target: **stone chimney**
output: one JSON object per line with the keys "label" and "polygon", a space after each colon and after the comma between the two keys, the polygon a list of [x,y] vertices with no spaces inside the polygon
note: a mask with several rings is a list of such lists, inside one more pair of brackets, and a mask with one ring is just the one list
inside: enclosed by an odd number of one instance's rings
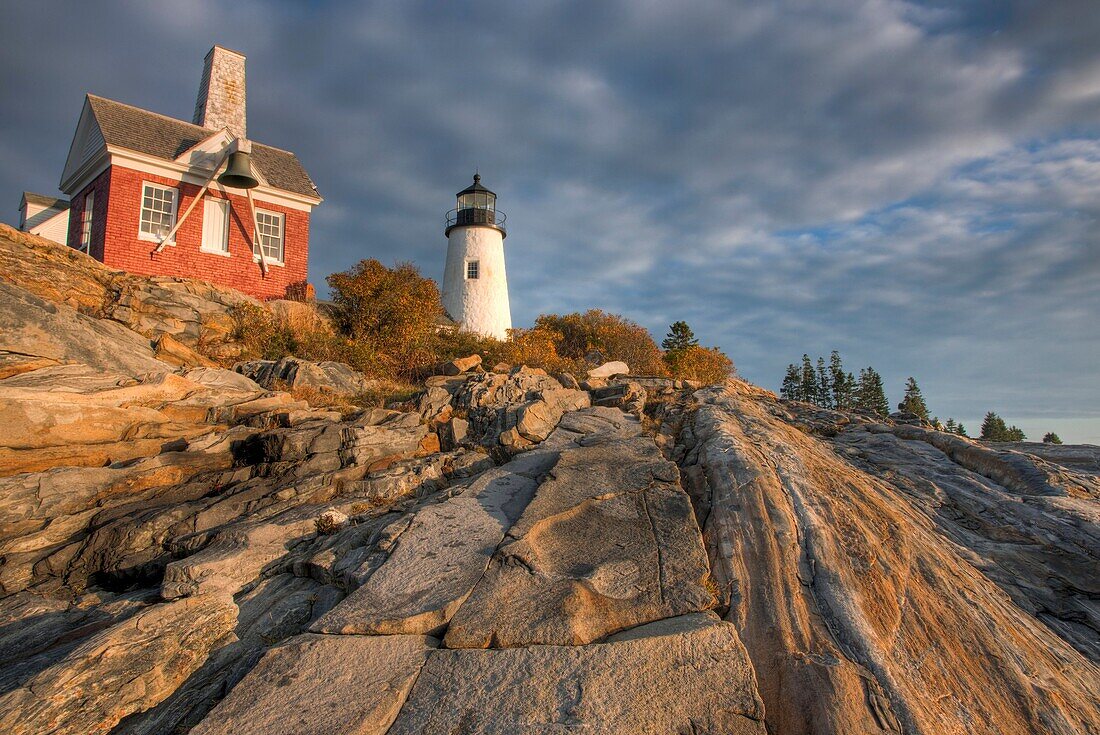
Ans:
{"label": "stone chimney", "polygon": [[234,137],[246,138],[246,101],[245,56],[237,52],[215,45],[205,57],[204,68],[194,114],[193,123],[214,130],[227,128]]}

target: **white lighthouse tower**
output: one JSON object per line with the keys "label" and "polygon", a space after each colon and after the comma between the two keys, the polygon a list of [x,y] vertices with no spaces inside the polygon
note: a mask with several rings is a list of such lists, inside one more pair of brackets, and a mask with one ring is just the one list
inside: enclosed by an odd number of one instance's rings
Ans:
{"label": "white lighthouse tower", "polygon": [[445,234],[449,240],[443,284],[442,302],[447,313],[463,330],[498,339],[506,339],[511,323],[503,240],[506,236],[505,215],[496,209],[496,195],[480,184],[480,175],[474,174],[472,185],[457,194],[457,207],[447,213]]}

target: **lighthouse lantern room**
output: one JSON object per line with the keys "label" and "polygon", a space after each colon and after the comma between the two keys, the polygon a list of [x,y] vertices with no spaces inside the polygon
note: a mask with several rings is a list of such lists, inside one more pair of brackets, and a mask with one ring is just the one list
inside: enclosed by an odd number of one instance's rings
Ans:
{"label": "lighthouse lantern room", "polygon": [[506,339],[511,325],[503,242],[507,234],[505,227],[506,216],[496,208],[496,194],[480,184],[480,176],[475,173],[472,185],[457,194],[457,207],[447,213],[445,234],[449,241],[443,284],[443,304],[448,314],[463,330],[498,339]]}

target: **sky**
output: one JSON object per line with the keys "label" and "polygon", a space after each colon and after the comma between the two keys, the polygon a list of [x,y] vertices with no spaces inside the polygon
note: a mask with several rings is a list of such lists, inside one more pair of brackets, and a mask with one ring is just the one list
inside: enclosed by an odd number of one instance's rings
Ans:
{"label": "sky", "polygon": [[898,402],[906,376],[916,376],[933,415],[961,419],[973,433],[990,409],[1037,439],[1052,429],[1068,442],[1100,442],[1100,3],[1093,0],[811,0],[732,2],[286,2],[58,3],[10,3],[0,35],[0,219],[15,224],[22,190],[54,194],[86,91],[189,121],[206,52],[215,42],[247,54],[249,138],[296,152],[325,198],[311,222],[310,280],[323,290],[325,276],[365,258],[415,262],[426,276],[441,279],[446,247],[443,216],[477,167],[508,217],[507,263],[514,324],[528,327],[538,314],[601,308],[646,325],[659,342],[671,321],[686,319],[704,344],[722,347],[745,378],[776,391],[787,363],[839,350],[851,371],[871,364],[883,375],[891,403]]}

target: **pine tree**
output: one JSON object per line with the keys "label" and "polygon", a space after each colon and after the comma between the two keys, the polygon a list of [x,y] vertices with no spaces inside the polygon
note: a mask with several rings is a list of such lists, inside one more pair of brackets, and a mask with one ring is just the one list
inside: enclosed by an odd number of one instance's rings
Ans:
{"label": "pine tree", "polygon": [[817,383],[818,391],[815,403],[820,406],[826,408],[834,408],[834,403],[831,388],[831,380],[823,357],[818,357],[816,370],[817,374]]}
{"label": "pine tree", "polygon": [[781,398],[788,400],[801,400],[799,372],[797,367],[793,363],[788,365],[786,373],[783,380],[780,394]]}
{"label": "pine tree", "polygon": [[861,371],[856,390],[856,407],[871,411],[883,417],[889,414],[889,406],[885,393],[882,378],[871,366]]}
{"label": "pine tree", "polygon": [[1053,432],[1049,432],[1044,435],[1042,441],[1044,443],[1061,445],[1063,443],[1059,436]]}
{"label": "pine tree", "polygon": [[800,391],[800,395],[799,400],[809,402],[816,402],[819,393],[819,389],[815,372],[814,367],[808,355],[804,354],[802,358],[801,372],[799,385]]}
{"label": "pine tree", "polygon": [[960,422],[957,426],[956,431],[957,435],[965,437],[969,437],[966,429],[964,425]]}
{"label": "pine tree", "polygon": [[829,370],[830,374],[830,383],[833,407],[842,410],[848,410],[854,406],[854,380],[852,374],[844,371],[839,351],[833,350],[831,354]]}
{"label": "pine tree", "polygon": [[953,434],[957,432],[957,427],[955,421],[952,417],[949,417],[944,425],[944,429],[947,433],[951,433]]}
{"label": "pine tree", "polygon": [[667,351],[682,351],[699,344],[692,330],[686,322],[682,321],[677,321],[670,325],[668,333],[662,343],[662,348]]}
{"label": "pine tree", "polygon": [[1026,438],[1025,433],[1014,425],[1008,428],[1005,441],[1014,442],[1023,442]]}
{"label": "pine tree", "polygon": [[1010,437],[1010,430],[1005,423],[1003,419],[994,412],[991,411],[986,414],[981,427],[981,433],[979,438],[984,441],[997,442],[1014,441]]}
{"label": "pine tree", "polygon": [[904,396],[902,400],[898,405],[898,410],[911,413],[925,421],[929,420],[928,410],[921,393],[919,386],[913,377],[909,377],[906,383]]}

